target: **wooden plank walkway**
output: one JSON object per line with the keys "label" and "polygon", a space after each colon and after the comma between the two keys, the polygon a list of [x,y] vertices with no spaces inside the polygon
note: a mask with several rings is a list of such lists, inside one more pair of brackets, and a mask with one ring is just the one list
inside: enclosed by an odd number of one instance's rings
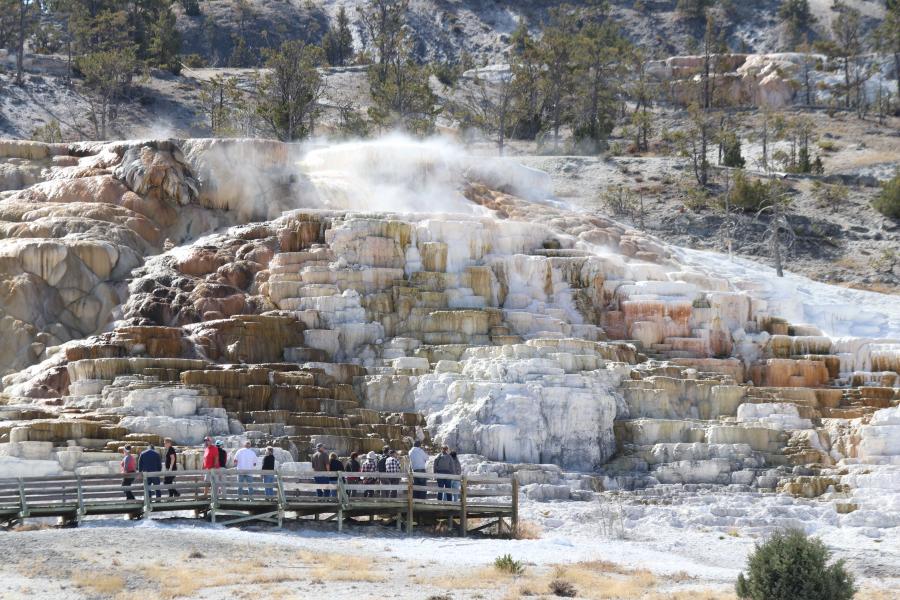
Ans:
{"label": "wooden plank walkway", "polygon": [[227,525],[258,521],[281,525],[286,518],[335,521],[339,532],[347,519],[388,519],[411,535],[415,525],[430,525],[443,521],[464,536],[470,531],[469,520],[480,521],[471,531],[482,530],[496,525],[498,533],[514,535],[518,525],[518,484],[516,479],[425,473],[375,473],[313,472],[291,473],[276,471],[217,469],[216,470],[137,473],[127,479],[122,475],[70,475],[32,478],[0,479],[0,523],[12,524],[34,517],[57,517],[74,525],[93,515],[127,515],[132,518],[151,518],[153,513],[189,511],[196,517]]}

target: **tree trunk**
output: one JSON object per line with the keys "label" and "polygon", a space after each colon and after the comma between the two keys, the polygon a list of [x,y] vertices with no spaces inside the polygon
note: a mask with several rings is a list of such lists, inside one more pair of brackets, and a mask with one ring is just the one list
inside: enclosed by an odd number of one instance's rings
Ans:
{"label": "tree trunk", "polygon": [[19,0],[19,20],[17,46],[16,71],[16,85],[22,86],[24,82],[23,75],[24,42],[25,38],[25,19],[27,4],[26,0]]}
{"label": "tree trunk", "polygon": [[845,89],[845,108],[849,109],[850,105],[850,85],[849,62],[849,56],[844,58]]}

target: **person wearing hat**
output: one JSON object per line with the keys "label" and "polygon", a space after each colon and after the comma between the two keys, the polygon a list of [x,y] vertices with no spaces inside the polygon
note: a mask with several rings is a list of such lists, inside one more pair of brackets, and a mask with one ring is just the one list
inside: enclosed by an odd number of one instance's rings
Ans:
{"label": "person wearing hat", "polygon": [[246,440],[243,448],[240,448],[234,455],[234,463],[236,468],[239,472],[238,479],[238,494],[239,498],[243,498],[244,494],[244,483],[248,484],[247,489],[248,500],[251,500],[255,492],[253,485],[254,476],[251,474],[241,474],[240,471],[251,471],[257,468],[258,458],[256,453],[252,448],[252,444],[250,440]]}
{"label": "person wearing hat", "polygon": [[[316,444],[316,451],[311,458],[312,467],[315,472],[328,472],[330,458],[327,449],[323,443]],[[331,480],[326,476],[314,476],[314,482],[322,484],[327,484]],[[317,497],[326,497],[330,496],[329,490],[325,489],[316,489],[316,493]]]}
{"label": "person wearing hat", "polygon": [[133,474],[136,472],[136,463],[135,458],[132,454],[132,448],[129,444],[122,448],[123,459],[120,463],[120,469],[124,476],[121,485],[124,489],[124,493],[127,500],[136,500],[131,490],[131,486],[135,478]]}
{"label": "person wearing hat", "polygon": [[[361,465],[361,473],[377,473],[377,456],[374,451],[370,451],[366,455],[364,460]],[[363,485],[375,485],[377,482],[377,478],[371,476],[363,478]],[[363,497],[374,497],[374,491],[372,490],[365,490]]]}
{"label": "person wearing hat", "polygon": [[221,440],[216,440],[215,445],[216,446],[219,458],[219,468],[227,468],[228,455],[224,447],[224,442]]}

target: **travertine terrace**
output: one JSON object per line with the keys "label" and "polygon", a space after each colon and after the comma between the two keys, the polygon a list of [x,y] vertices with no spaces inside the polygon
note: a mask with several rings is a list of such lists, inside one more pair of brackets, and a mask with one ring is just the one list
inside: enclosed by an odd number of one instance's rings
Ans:
{"label": "travertine terrace", "polygon": [[633,494],[768,492],[815,499],[851,526],[896,526],[900,499],[900,318],[891,312],[874,324],[843,319],[841,326],[787,321],[759,285],[688,265],[675,248],[607,219],[538,200],[544,182],[539,173],[495,161],[475,160],[425,144],[412,153],[385,141],[314,150],[258,141],[171,140],[52,145],[24,142],[0,142],[6,188],[0,202],[0,369],[5,373],[0,411],[0,477],[114,470],[117,448],[172,437],[183,448],[186,466],[196,466],[196,446],[205,435],[278,446],[281,468],[301,468],[314,442],[323,440],[340,454],[437,440],[458,447],[474,470],[518,473],[528,499],[582,499],[613,489]]}

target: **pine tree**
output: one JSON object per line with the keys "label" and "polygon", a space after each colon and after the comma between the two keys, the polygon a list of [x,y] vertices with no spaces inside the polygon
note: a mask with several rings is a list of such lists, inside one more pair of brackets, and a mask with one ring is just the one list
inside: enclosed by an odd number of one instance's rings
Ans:
{"label": "pine tree", "polygon": [[266,51],[266,65],[269,70],[257,83],[257,114],[277,138],[283,141],[291,141],[305,138],[312,134],[319,111],[318,102],[324,92],[325,83],[317,69],[324,59],[320,48],[306,45],[296,39],[284,42],[277,50]]}
{"label": "pine tree", "polygon": [[348,63],[353,58],[353,40],[348,17],[345,8],[341,6],[338,13],[335,27],[329,27],[322,39],[322,47],[325,53],[328,63],[334,66],[342,66]]}

